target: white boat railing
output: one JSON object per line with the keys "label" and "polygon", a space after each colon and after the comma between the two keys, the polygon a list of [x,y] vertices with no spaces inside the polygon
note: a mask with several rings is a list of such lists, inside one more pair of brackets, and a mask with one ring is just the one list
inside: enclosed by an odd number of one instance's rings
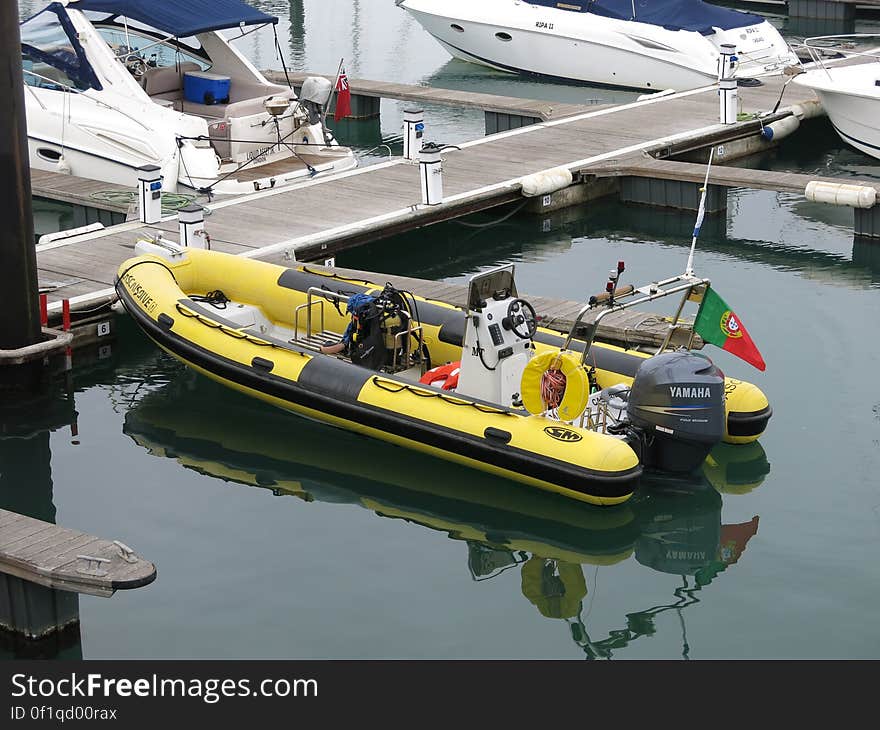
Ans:
{"label": "white boat railing", "polygon": [[[861,50],[856,49],[852,41],[866,39],[880,39],[880,34],[840,34],[804,38],[802,46],[810,56],[813,65],[824,70],[830,79],[832,79],[828,66],[843,59],[854,58],[864,58],[873,61],[880,61],[880,46]],[[830,58],[826,54],[830,50],[840,55]]]}
{"label": "white boat railing", "polygon": [[[711,283],[709,279],[695,276],[686,273],[638,287],[626,287],[620,294],[616,293],[616,278],[614,289],[609,290],[610,298],[596,302],[590,302],[581,309],[572,324],[561,350],[568,350],[573,339],[581,339],[585,344],[581,357],[581,364],[585,365],[602,319],[613,312],[618,312],[678,293],[683,292],[683,296],[675,314],[668,323],[665,337],[656,354],[663,352],[669,345],[674,331],[680,328],[679,322],[685,303],[697,293],[702,294]],[[577,332],[586,313],[597,309],[603,310],[586,326],[586,334],[582,337],[577,337]],[[691,331],[689,347],[693,340],[693,322],[686,327]]]}

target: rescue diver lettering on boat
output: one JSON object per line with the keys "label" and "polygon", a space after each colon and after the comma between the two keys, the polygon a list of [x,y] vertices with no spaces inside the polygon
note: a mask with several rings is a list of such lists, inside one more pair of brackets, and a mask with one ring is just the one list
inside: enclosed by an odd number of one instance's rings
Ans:
{"label": "rescue diver lettering on boat", "polygon": [[155,309],[157,305],[156,301],[152,297],[146,289],[141,286],[130,272],[123,277],[123,281],[133,298],[139,301],[143,307],[148,313],[152,313]]}
{"label": "rescue diver lettering on boat", "polygon": [[695,399],[700,398],[707,398],[711,397],[711,392],[708,386],[701,387],[675,386],[670,386],[670,396],[673,398],[691,398]]}
{"label": "rescue diver lettering on boat", "polygon": [[560,441],[572,443],[577,442],[582,440],[582,435],[570,429],[557,426],[550,426],[543,429],[546,434],[555,439]]}

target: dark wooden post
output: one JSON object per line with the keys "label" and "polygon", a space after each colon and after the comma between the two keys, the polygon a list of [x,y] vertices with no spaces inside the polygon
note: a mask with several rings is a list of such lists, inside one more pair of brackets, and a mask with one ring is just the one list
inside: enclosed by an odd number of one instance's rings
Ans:
{"label": "dark wooden post", "polygon": [[0,97],[4,102],[0,107],[0,198],[0,261],[0,290],[3,294],[3,305],[0,309],[0,349],[16,349],[40,342],[42,338],[39,309],[37,269],[33,227],[30,174],[20,44],[18,3],[0,1],[0,38],[5,39],[0,46]]}

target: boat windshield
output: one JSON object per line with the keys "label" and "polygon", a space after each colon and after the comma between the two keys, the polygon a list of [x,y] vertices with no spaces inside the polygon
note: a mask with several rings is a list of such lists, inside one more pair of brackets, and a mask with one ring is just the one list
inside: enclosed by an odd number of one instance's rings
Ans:
{"label": "boat windshield", "polygon": [[714,5],[698,0],[525,0],[530,4],[543,6],[568,11],[590,13],[619,20],[634,21],[660,26],[669,30],[684,30],[698,32],[704,35],[711,35],[717,29],[727,30],[754,25],[764,22],[764,17]]}
{"label": "boat windshield", "polygon": [[188,62],[196,63],[203,71],[211,68],[211,60],[196,38],[170,38],[158,35],[153,29],[142,27],[137,23],[128,23],[120,24],[103,17],[92,17],[92,13],[86,13],[101,36],[113,50],[115,55],[129,65],[134,61],[141,61],[151,67],[161,67],[174,66]]}
{"label": "boat windshield", "polygon": [[85,90],[93,88],[99,91],[102,87],[89,62],[65,9],[60,3],[52,3],[46,8],[22,23],[20,27],[24,81],[31,86],[59,90],[66,88]]}

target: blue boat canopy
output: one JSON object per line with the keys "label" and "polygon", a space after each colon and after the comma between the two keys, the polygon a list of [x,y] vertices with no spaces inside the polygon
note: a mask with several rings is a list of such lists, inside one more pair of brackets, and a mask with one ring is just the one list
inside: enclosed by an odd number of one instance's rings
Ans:
{"label": "blue boat canopy", "polygon": [[188,0],[184,2],[177,0],[71,0],[68,4],[69,8],[84,11],[95,11],[124,16],[170,34],[176,37],[186,37],[209,31],[226,29],[246,25],[276,24],[279,18],[267,14],[239,0]]}
{"label": "blue boat canopy", "polygon": [[700,0],[630,0],[525,0],[530,4],[568,11],[590,13],[619,20],[634,21],[660,26],[669,30],[684,30],[697,32],[706,35],[712,34],[716,28],[727,30],[759,24],[765,19],[758,15],[712,5]]}

